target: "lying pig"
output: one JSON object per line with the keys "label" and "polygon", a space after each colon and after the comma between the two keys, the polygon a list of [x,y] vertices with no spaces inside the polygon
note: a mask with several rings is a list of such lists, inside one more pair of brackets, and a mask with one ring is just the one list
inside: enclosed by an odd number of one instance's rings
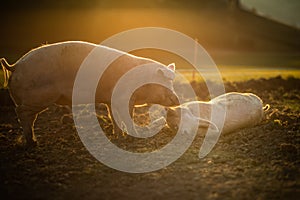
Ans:
{"label": "lying pig", "polygon": [[[221,130],[222,133],[227,133],[235,131],[244,128],[254,126],[258,124],[263,120],[265,115],[264,112],[269,109],[269,105],[263,106],[262,100],[254,94],[250,93],[243,93],[231,92],[219,96],[207,102],[201,101],[193,101],[185,103],[179,106],[169,108],[167,116],[167,122],[170,127],[176,127],[177,124],[179,124],[180,114],[186,115],[183,119],[184,123],[193,123],[193,119],[199,119],[200,123],[200,127],[207,127],[210,125],[216,126],[215,130]],[[218,115],[211,120],[211,113],[213,107],[215,113],[221,113]],[[225,120],[224,118],[224,114],[222,119],[222,113],[226,113],[225,114]],[[205,122],[210,121],[210,124]]]}
{"label": "lying pig", "polygon": [[[87,56],[95,49],[101,50],[108,57],[111,55],[118,55],[117,59],[112,62],[104,72],[99,81],[95,97],[96,103],[106,103],[111,113],[111,98],[113,89],[118,80],[128,71],[143,64],[154,64],[157,68],[156,73],[151,77],[154,82],[158,78],[172,89],[168,89],[160,85],[152,84],[145,85],[141,87],[135,92],[137,98],[131,98],[129,111],[132,114],[134,104],[151,103],[161,104],[167,106],[177,105],[177,97],[174,92],[173,87],[173,80],[175,76],[175,65],[173,64],[166,66],[160,63],[150,59],[134,56],[118,50],[103,46],[85,42],[77,41],[69,41],[45,45],[30,51],[22,57],[13,65],[9,65],[3,57],[1,62],[5,78],[5,83],[8,87],[12,98],[16,106],[16,112],[23,130],[23,134],[27,145],[36,145],[33,128],[35,120],[38,114],[44,110],[52,104],[67,105],[72,105],[72,94],[74,81],[77,73],[81,65]],[[119,130],[113,119],[115,132]],[[102,60],[108,60],[104,56]],[[84,103],[92,103],[90,102],[81,102]]]}

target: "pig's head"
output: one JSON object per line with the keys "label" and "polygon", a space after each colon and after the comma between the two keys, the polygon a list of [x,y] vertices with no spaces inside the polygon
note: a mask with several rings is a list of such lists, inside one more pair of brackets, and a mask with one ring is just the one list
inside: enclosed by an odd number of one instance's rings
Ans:
{"label": "pig's head", "polygon": [[175,106],[177,107],[171,107],[167,108],[167,114],[166,118],[167,124],[172,130],[177,130],[178,128],[179,122],[180,124],[181,110],[179,106]]}
{"label": "pig's head", "polygon": [[[179,102],[176,94],[173,87],[173,82],[175,78],[175,64],[173,63],[166,67],[164,66],[158,67],[152,75],[152,80],[158,84],[150,83],[152,84],[147,84],[143,86],[136,90],[135,95],[135,100],[136,104],[145,104],[143,103],[152,104],[159,104],[165,106],[172,106],[179,105]],[[166,87],[162,86],[164,85],[168,87]]]}
{"label": "pig's head", "polygon": [[[166,120],[169,127],[173,130],[177,130],[181,120],[181,117],[183,121],[183,123],[188,124],[187,127],[191,126],[190,123],[196,123],[197,121],[196,117],[194,116],[193,116],[192,112],[186,107],[181,105],[179,106],[171,107],[167,108],[167,118]],[[182,115],[182,117],[180,116]]]}
{"label": "pig's head", "polygon": [[200,117],[201,116],[195,116],[192,110],[191,110],[187,107],[185,105],[182,105],[174,107],[169,107],[167,110],[167,118],[166,120],[168,125],[171,129],[176,130],[180,127],[177,126],[180,124],[180,120],[182,119],[183,120],[181,123],[184,124],[183,130],[188,132],[192,130],[193,124],[197,124],[198,123],[199,128],[207,128],[211,126],[212,130],[219,131],[219,129],[216,125],[216,124],[211,121],[205,119]]}

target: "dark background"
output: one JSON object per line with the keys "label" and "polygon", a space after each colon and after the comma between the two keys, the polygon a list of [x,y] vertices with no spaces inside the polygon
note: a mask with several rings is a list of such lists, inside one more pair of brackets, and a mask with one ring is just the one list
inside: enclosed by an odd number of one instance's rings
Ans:
{"label": "dark background", "polygon": [[29,50],[42,44],[70,40],[79,40],[99,43],[110,36],[119,32],[138,27],[157,26],[177,30],[197,40],[212,56],[218,65],[246,65],[288,67],[299,67],[300,61],[300,30],[260,17],[239,8],[239,5],[226,0],[189,0],[185,1],[179,0],[147,0],[143,1],[129,0],[118,1],[100,0],[67,0],[63,1],[55,0],[41,0],[37,1],[31,0],[23,1],[12,0],[1,3],[0,21],[2,26],[0,34],[0,57],[5,57],[12,63]]}

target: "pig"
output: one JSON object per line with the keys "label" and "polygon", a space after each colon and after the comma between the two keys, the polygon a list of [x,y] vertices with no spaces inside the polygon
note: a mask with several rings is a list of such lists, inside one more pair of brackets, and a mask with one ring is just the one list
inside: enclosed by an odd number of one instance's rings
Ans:
{"label": "pig", "polygon": [[[198,117],[197,117],[193,114],[189,108],[182,106],[179,106],[171,108],[167,108],[161,105],[152,105],[149,109],[149,113],[150,121],[149,125],[140,127],[135,124],[134,127],[135,128],[137,132],[141,133],[141,135],[136,135],[136,137],[138,137],[145,138],[154,136],[157,133],[164,127],[170,125],[167,123],[166,114],[168,109],[177,109],[176,111],[180,111],[181,111],[183,123],[184,124],[180,130],[186,133],[189,133],[193,131],[195,126],[191,125],[194,124],[198,124],[199,127],[206,127],[210,126],[213,131],[219,131],[218,127],[212,122],[211,121],[204,118]],[[180,114],[176,115],[178,118],[174,120],[178,123]],[[148,105],[145,105],[141,106],[140,104],[139,108],[141,108],[145,106],[148,107]],[[171,119],[174,119],[174,115],[173,118]],[[180,110],[178,108],[180,107]]]}
{"label": "pig", "polygon": [[[52,104],[65,105],[72,105],[72,94],[74,82],[78,71],[85,58],[96,48],[104,51],[107,55],[118,54],[120,56],[112,62],[104,72],[99,81],[96,92],[95,99],[96,103],[103,103],[107,105],[111,115],[111,98],[114,87],[120,77],[130,70],[144,64],[153,64],[157,67],[157,71],[153,77],[164,81],[171,89],[155,84],[148,84],[141,87],[135,92],[135,98],[131,98],[129,108],[130,113],[132,117],[134,104],[154,103],[166,106],[178,105],[178,100],[173,88],[173,80],[175,77],[175,64],[171,64],[167,66],[151,59],[135,56],[128,53],[104,46],[81,41],[67,41],[44,45],[30,51],[23,56],[13,65],[8,64],[4,58],[1,59],[1,64],[4,72],[5,80],[5,84],[8,88],[16,108],[15,110],[22,128],[26,146],[35,146],[37,143],[34,133],[34,123],[39,113],[43,111]],[[114,132],[121,131],[113,119]],[[87,104],[92,102],[82,102]]]}
{"label": "pig", "polygon": [[[167,118],[167,122],[170,127],[175,128],[179,122],[180,114],[182,114],[186,117],[183,118],[184,122],[182,123],[193,123],[193,119],[201,119],[200,127],[204,127],[208,128],[210,124],[214,126],[215,131],[220,131],[224,134],[228,133],[233,132],[240,129],[254,126],[259,124],[265,117],[265,113],[270,107],[269,105],[263,106],[263,102],[257,95],[250,93],[246,93],[230,92],[216,97],[209,101],[195,101],[187,102],[178,106],[168,108]],[[211,120],[211,115],[212,107],[214,108],[214,112],[221,113]],[[222,119],[222,113],[226,113],[225,114],[225,120],[224,118],[224,114]],[[195,109],[199,109],[198,111]],[[223,125],[222,120],[224,123]]]}

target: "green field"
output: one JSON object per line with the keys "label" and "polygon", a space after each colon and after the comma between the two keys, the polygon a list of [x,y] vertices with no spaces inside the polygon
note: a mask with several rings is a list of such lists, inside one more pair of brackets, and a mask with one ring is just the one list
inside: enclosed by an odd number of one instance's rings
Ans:
{"label": "green field", "polygon": [[[223,81],[228,81],[232,82],[237,81],[246,81],[252,79],[257,79],[264,78],[266,79],[278,76],[280,76],[285,79],[286,78],[291,77],[300,78],[300,70],[295,68],[295,69],[274,68],[248,67],[228,66],[224,66],[219,68],[220,75],[222,76]],[[184,77],[190,81],[203,81],[202,77],[199,73],[194,70],[178,70]]]}

